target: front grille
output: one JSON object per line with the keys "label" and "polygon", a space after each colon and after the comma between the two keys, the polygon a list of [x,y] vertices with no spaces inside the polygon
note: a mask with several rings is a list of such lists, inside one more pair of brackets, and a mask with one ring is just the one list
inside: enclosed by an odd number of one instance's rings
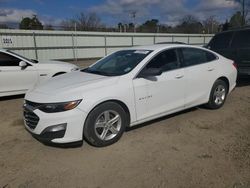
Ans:
{"label": "front grille", "polygon": [[39,121],[39,117],[34,113],[26,107],[24,107],[24,115],[23,113],[24,117],[24,120],[27,126],[32,129],[35,129]]}

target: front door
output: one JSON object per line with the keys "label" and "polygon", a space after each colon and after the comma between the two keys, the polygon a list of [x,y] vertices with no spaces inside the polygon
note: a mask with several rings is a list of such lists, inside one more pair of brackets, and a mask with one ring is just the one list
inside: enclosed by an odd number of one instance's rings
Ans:
{"label": "front door", "polygon": [[142,120],[146,118],[150,118],[158,116],[175,111],[184,107],[185,95],[185,79],[184,70],[181,66],[176,49],[170,49],[162,52],[155,56],[143,69],[154,68],[161,68],[163,72],[160,76],[151,77],[145,78],[136,78],[133,80],[135,96],[135,100],[137,113],[137,119],[138,121]]}
{"label": "front door", "polygon": [[14,92],[12,93],[25,91],[33,86],[37,82],[38,76],[37,71],[34,67],[30,65],[26,67],[23,71],[19,65],[19,63],[21,60],[15,57],[5,53],[1,52],[0,53],[0,94],[3,93],[10,92],[8,93]]}

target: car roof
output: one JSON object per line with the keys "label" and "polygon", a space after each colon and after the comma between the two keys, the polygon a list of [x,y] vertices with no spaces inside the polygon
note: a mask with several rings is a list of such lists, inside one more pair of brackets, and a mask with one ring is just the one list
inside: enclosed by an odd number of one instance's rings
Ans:
{"label": "car roof", "polygon": [[225,31],[221,31],[223,32],[216,33],[216,35],[227,33],[235,32],[240,31],[250,30],[250,27],[248,26],[246,27],[235,28]]}
{"label": "car roof", "polygon": [[183,47],[190,47],[201,48],[199,47],[190,45],[182,44],[156,44],[152,45],[138,46],[135,46],[128,49],[143,50],[150,50],[154,51],[159,50],[170,48]]}

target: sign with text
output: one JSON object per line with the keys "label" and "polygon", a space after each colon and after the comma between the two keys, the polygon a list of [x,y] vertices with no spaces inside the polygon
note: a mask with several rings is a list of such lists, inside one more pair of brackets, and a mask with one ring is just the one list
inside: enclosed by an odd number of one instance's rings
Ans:
{"label": "sign with text", "polygon": [[10,36],[2,36],[2,43],[3,47],[7,47],[15,45],[14,44],[13,38]]}

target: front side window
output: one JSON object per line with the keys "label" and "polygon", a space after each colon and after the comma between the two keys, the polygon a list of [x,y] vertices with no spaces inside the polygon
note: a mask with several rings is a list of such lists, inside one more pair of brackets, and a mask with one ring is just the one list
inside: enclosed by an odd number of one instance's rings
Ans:
{"label": "front side window", "polygon": [[162,52],[155,57],[147,64],[145,68],[147,69],[152,68],[161,68],[163,72],[176,69],[180,67],[180,64],[178,60],[176,50],[174,49],[170,49],[172,50],[167,50],[163,52]]}
{"label": "front side window", "polygon": [[193,48],[183,48],[182,50],[183,58],[185,65],[185,66],[189,66],[196,65],[212,61],[218,58],[213,54],[207,51],[199,49]]}
{"label": "front side window", "polygon": [[135,68],[143,59],[151,53],[151,51],[149,50],[123,50],[114,53],[101,60],[92,66],[91,66],[86,69],[82,70],[82,72],[86,72],[90,73],[103,75],[108,76],[117,76],[125,74],[129,72]]}
{"label": "front side window", "polygon": [[29,59],[23,56],[21,56],[21,55],[16,53],[12,51],[7,50],[7,52],[8,52],[20,58],[24,59],[24,60],[29,62],[29,61],[33,63],[38,63],[38,60]]}
{"label": "front side window", "polygon": [[21,60],[15,57],[8,54],[6,54],[2,52],[0,52],[0,66],[19,66],[19,63]]}

